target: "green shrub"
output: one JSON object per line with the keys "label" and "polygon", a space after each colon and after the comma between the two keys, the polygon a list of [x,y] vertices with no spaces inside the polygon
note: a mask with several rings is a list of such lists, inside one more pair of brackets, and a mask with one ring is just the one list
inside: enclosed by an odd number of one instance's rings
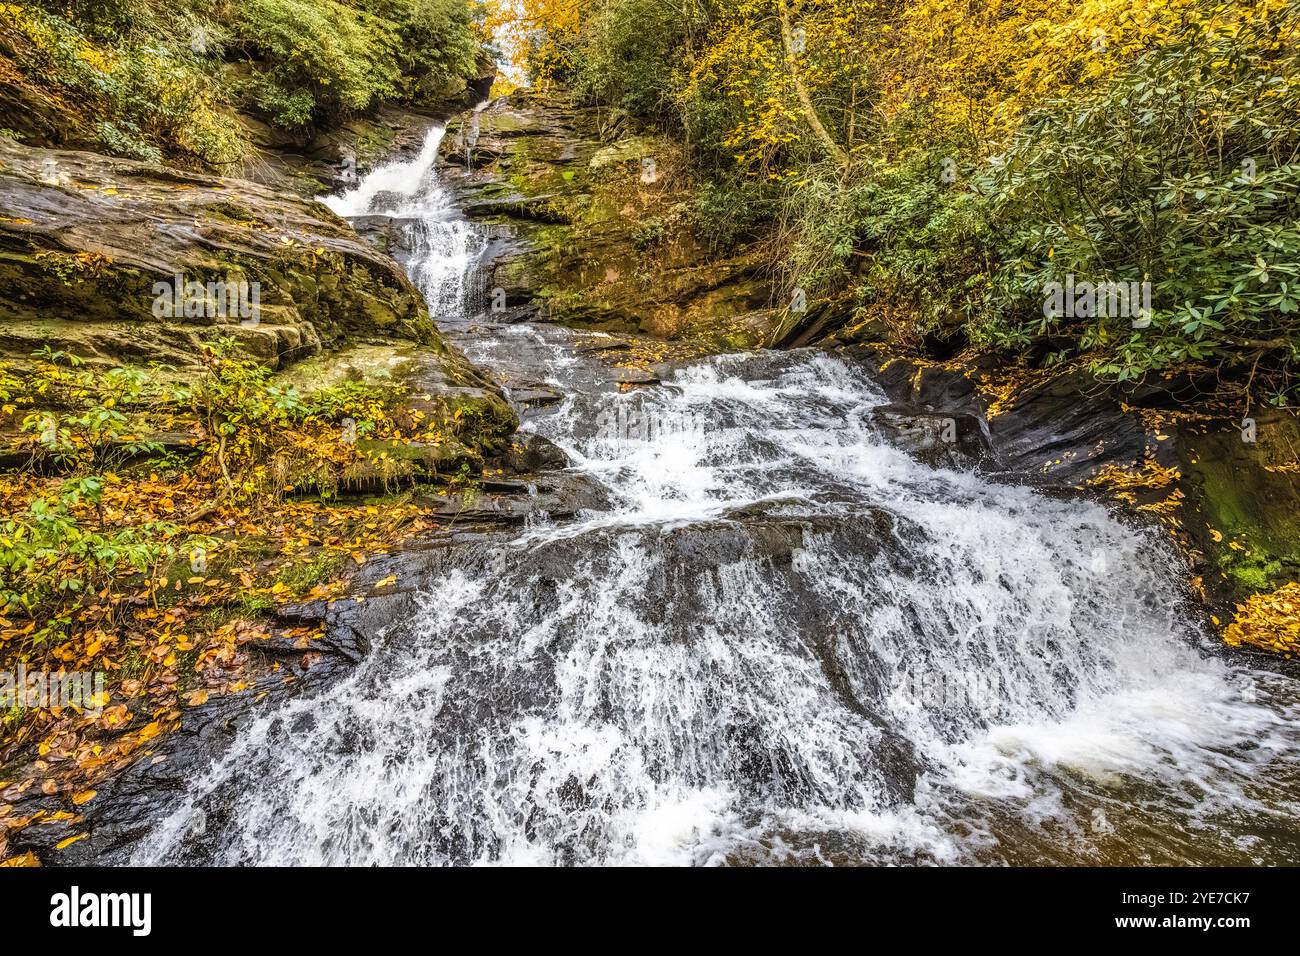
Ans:
{"label": "green shrub", "polygon": [[254,85],[253,96],[256,106],[277,125],[287,129],[304,127],[310,124],[316,111],[317,104],[315,96],[305,89],[291,90],[286,89],[273,79],[266,78]]}
{"label": "green shrub", "polygon": [[238,6],[234,27],[238,36],[258,49],[270,79],[284,91],[309,91],[317,109],[335,113],[364,109],[376,100],[396,96],[393,78],[397,75],[396,50],[398,38],[384,21],[332,0],[246,0]]}
{"label": "green shrub", "polygon": [[674,102],[676,96],[675,73],[681,49],[690,23],[677,7],[648,0],[615,0],[597,9],[584,30],[581,44],[577,45],[570,81],[582,99],[602,105],[619,107],[637,116],[662,123],[677,124]]}
{"label": "green shrub", "polygon": [[[34,7],[12,6],[12,26],[28,46],[20,62],[27,80],[69,92],[97,135],[101,148],[108,153],[157,162],[166,153],[190,154],[213,164],[231,163],[241,155],[245,142],[237,123],[222,111],[223,102],[204,63],[189,48],[189,30],[165,30],[152,18],[134,26],[141,35],[140,41],[125,38],[134,5],[118,4],[91,14],[86,4],[85,20],[70,21]],[[155,32],[168,37],[166,43],[153,40]],[[83,9],[74,3],[74,13]]]}
{"label": "green shrub", "polygon": [[480,47],[472,25],[473,16],[470,6],[460,0],[363,0],[360,6],[392,23],[398,40],[397,59],[400,69],[398,80],[404,98],[418,100],[425,91],[436,91],[439,86],[457,78],[468,77],[475,73]]}
{"label": "green shrub", "polygon": [[[100,148],[110,153],[148,160],[193,156],[214,166],[235,163],[246,149],[245,133],[229,107],[235,102],[257,109],[273,124],[292,129],[329,123],[387,100],[413,101],[446,94],[449,82],[474,74],[480,50],[471,9],[463,0],[364,0],[354,3],[320,0],[46,0],[41,4],[5,4],[7,24],[21,39],[16,59],[27,81],[75,94],[65,99],[97,133]],[[245,61],[238,69],[227,66],[234,58]]]}
{"label": "green shrub", "polygon": [[[1257,25],[1216,37],[1196,36],[1144,56],[1096,94],[1055,103],[1029,118],[1004,159],[982,182],[1001,228],[1001,256],[990,311],[1000,317],[986,329],[993,340],[1036,335],[1068,338],[1076,351],[1093,353],[1098,371],[1123,380],[1191,361],[1266,373],[1278,403],[1295,400],[1291,378],[1300,342],[1300,87],[1284,78],[1300,75],[1300,52],[1293,31],[1276,36]],[[1128,317],[1044,318],[1041,308],[1044,286],[1069,274],[1092,280],[1151,282],[1153,311],[1150,327],[1134,329]]]}
{"label": "green shrub", "polygon": [[255,84],[254,100],[274,121],[286,126],[300,126],[364,109],[388,99],[418,100],[425,92],[435,92],[449,80],[473,73],[478,51],[468,6],[454,0],[369,0],[355,5],[326,0],[247,0],[239,5],[233,28],[237,37],[259,52],[265,73]]}
{"label": "green shrub", "polygon": [[985,197],[943,179],[943,164],[953,150],[941,149],[913,153],[898,165],[873,167],[864,185],[855,192],[858,207],[854,214],[862,224],[856,241],[869,255],[856,292],[862,301],[885,301],[907,307],[919,333],[957,322],[978,323],[984,317],[986,276],[994,264]]}
{"label": "green shrub", "polygon": [[86,512],[97,507],[104,489],[104,479],[93,474],[67,480],[55,499],[36,498],[25,513],[0,520],[0,613],[20,610],[43,621],[34,639],[37,643],[69,622],[71,611],[83,600],[90,600],[117,575],[147,572],[154,567],[200,545],[211,547],[210,538],[185,535],[175,525],[157,520],[131,525],[110,525]]}
{"label": "green shrub", "polygon": [[693,230],[699,238],[706,242],[715,254],[725,254],[759,235],[765,222],[773,213],[775,206],[771,196],[753,184],[733,175],[720,174],[704,183],[693,198],[690,209],[690,219]]}

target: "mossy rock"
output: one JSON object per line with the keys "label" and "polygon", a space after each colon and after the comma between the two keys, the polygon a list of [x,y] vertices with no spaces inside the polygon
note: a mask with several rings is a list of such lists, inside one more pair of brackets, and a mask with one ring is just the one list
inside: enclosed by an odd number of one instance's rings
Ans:
{"label": "mossy rock", "polygon": [[1300,421],[1289,412],[1260,412],[1253,417],[1254,429],[1233,422],[1184,439],[1182,468],[1206,527],[1188,529],[1199,537],[1207,558],[1207,585],[1222,592],[1225,600],[1238,603],[1253,594],[1273,590],[1300,577]]}
{"label": "mossy rock", "polygon": [[[420,295],[398,264],[360,239],[350,227],[321,204],[251,182],[187,172],[89,153],[32,149],[0,137],[0,190],[5,196],[5,213],[0,219],[0,353],[21,359],[45,344],[109,365],[151,360],[179,366],[194,365],[203,341],[232,336],[272,368],[360,338],[406,340],[442,351],[441,341]],[[196,308],[176,311],[157,289],[174,287],[180,283],[244,285],[250,317],[209,291]]]}
{"label": "mossy rock", "polygon": [[[688,214],[693,185],[681,147],[656,134],[628,131],[625,126],[544,93],[523,91],[497,101],[477,115],[477,160],[466,170],[466,157],[475,155],[457,127],[449,128],[442,154],[454,162],[446,169],[467,213],[518,240],[494,264],[490,285],[505,290],[507,308],[515,319],[530,316],[587,329],[716,342],[719,348],[746,348],[764,340],[774,320],[767,278],[759,272],[757,256],[745,253],[725,258],[715,258],[691,231]],[[652,176],[643,165],[644,159],[656,160]]]}

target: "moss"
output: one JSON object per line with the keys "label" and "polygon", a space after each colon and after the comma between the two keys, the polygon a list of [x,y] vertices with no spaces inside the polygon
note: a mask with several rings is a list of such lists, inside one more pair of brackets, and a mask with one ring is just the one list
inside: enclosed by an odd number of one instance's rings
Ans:
{"label": "moss", "polygon": [[177,659],[175,669],[177,679],[176,690],[182,693],[188,690],[195,683],[195,666],[198,660],[200,652],[197,648],[176,652]]}
{"label": "moss", "polygon": [[234,602],[207,610],[196,619],[196,630],[215,630],[235,620],[258,618],[272,610],[274,602],[268,594],[243,594]]}
{"label": "moss", "polygon": [[1253,555],[1237,559],[1228,553],[1220,556],[1220,566],[1223,571],[1234,584],[1234,589],[1239,593],[1252,593],[1267,590],[1282,569],[1281,561],[1272,561]]}
{"label": "moss", "polygon": [[343,552],[324,552],[306,561],[290,565],[280,571],[276,576],[276,582],[284,585],[294,593],[300,593],[308,590],[317,585],[336,579],[345,566],[348,555]]}
{"label": "moss", "polygon": [[355,141],[356,161],[362,167],[369,167],[380,161],[387,155],[398,132],[397,128],[378,123],[364,122],[360,124],[361,130]]}
{"label": "moss", "polygon": [[1300,496],[1294,471],[1296,451],[1300,446],[1300,428],[1291,414],[1259,415],[1255,442],[1242,441],[1240,429],[1229,427],[1190,437],[1182,469],[1197,493],[1203,522],[1203,546],[1211,567],[1218,569],[1224,600],[1237,603],[1256,593],[1270,591],[1300,577]]}

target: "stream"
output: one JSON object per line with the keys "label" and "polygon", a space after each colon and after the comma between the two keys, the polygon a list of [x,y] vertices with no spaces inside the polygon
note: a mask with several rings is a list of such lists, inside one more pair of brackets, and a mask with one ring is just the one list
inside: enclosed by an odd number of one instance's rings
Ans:
{"label": "stream", "polygon": [[412,221],[410,271],[448,338],[485,369],[528,375],[564,396],[555,406],[521,409],[525,428],[557,443],[611,503],[562,523],[535,514],[524,527],[449,547],[420,585],[419,614],[374,636],[370,654],[343,680],[258,714],[133,855],[134,864],[980,864],[1299,863],[1300,701],[1296,681],[1222,652],[1181,597],[1180,560],[1157,531],[1130,525],[1102,507],[919,462],[891,443],[871,417],[886,395],[852,360],[816,350],[728,355],[695,362],[654,387],[620,390],[599,354],[576,346],[592,337],[551,325],[494,323],[475,281],[487,239],[460,214],[436,167],[441,128],[432,130],[419,156],[374,170],[351,192],[327,201],[341,215],[387,214]]}

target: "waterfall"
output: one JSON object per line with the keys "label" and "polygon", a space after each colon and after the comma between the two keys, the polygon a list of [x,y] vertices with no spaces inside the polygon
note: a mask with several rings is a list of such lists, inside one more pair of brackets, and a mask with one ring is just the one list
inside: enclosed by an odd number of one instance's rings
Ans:
{"label": "waterfall", "polygon": [[[967,472],[930,467],[901,452],[873,423],[871,412],[887,400],[860,367],[815,350],[716,357],[679,370],[661,386],[623,394],[566,329],[522,323],[458,340],[481,365],[525,361],[567,398],[525,425],[566,449],[578,471],[607,488],[612,507],[440,551],[422,587],[417,616],[372,637],[372,653],[343,681],[255,717],[134,857],[134,863],[535,864],[1295,862],[1278,833],[1294,831],[1294,805],[1284,784],[1297,772],[1296,682],[1222,657],[1193,623],[1176,579],[1179,560],[1158,533],[1123,522],[1098,503],[1057,499]],[[432,301],[450,309],[475,237],[451,206],[434,170],[439,128],[416,160],[383,167],[331,205],[345,215],[385,208],[426,230],[411,270]]]}
{"label": "waterfall", "polygon": [[405,235],[406,255],[399,255],[425,298],[434,319],[438,322],[460,316],[473,292],[468,281],[472,266],[482,254],[485,243],[459,213],[437,173],[437,157],[445,132],[444,124],[431,127],[418,154],[413,159],[393,161],[374,170],[351,190],[322,200],[335,212],[344,217],[385,216],[398,221]]}

